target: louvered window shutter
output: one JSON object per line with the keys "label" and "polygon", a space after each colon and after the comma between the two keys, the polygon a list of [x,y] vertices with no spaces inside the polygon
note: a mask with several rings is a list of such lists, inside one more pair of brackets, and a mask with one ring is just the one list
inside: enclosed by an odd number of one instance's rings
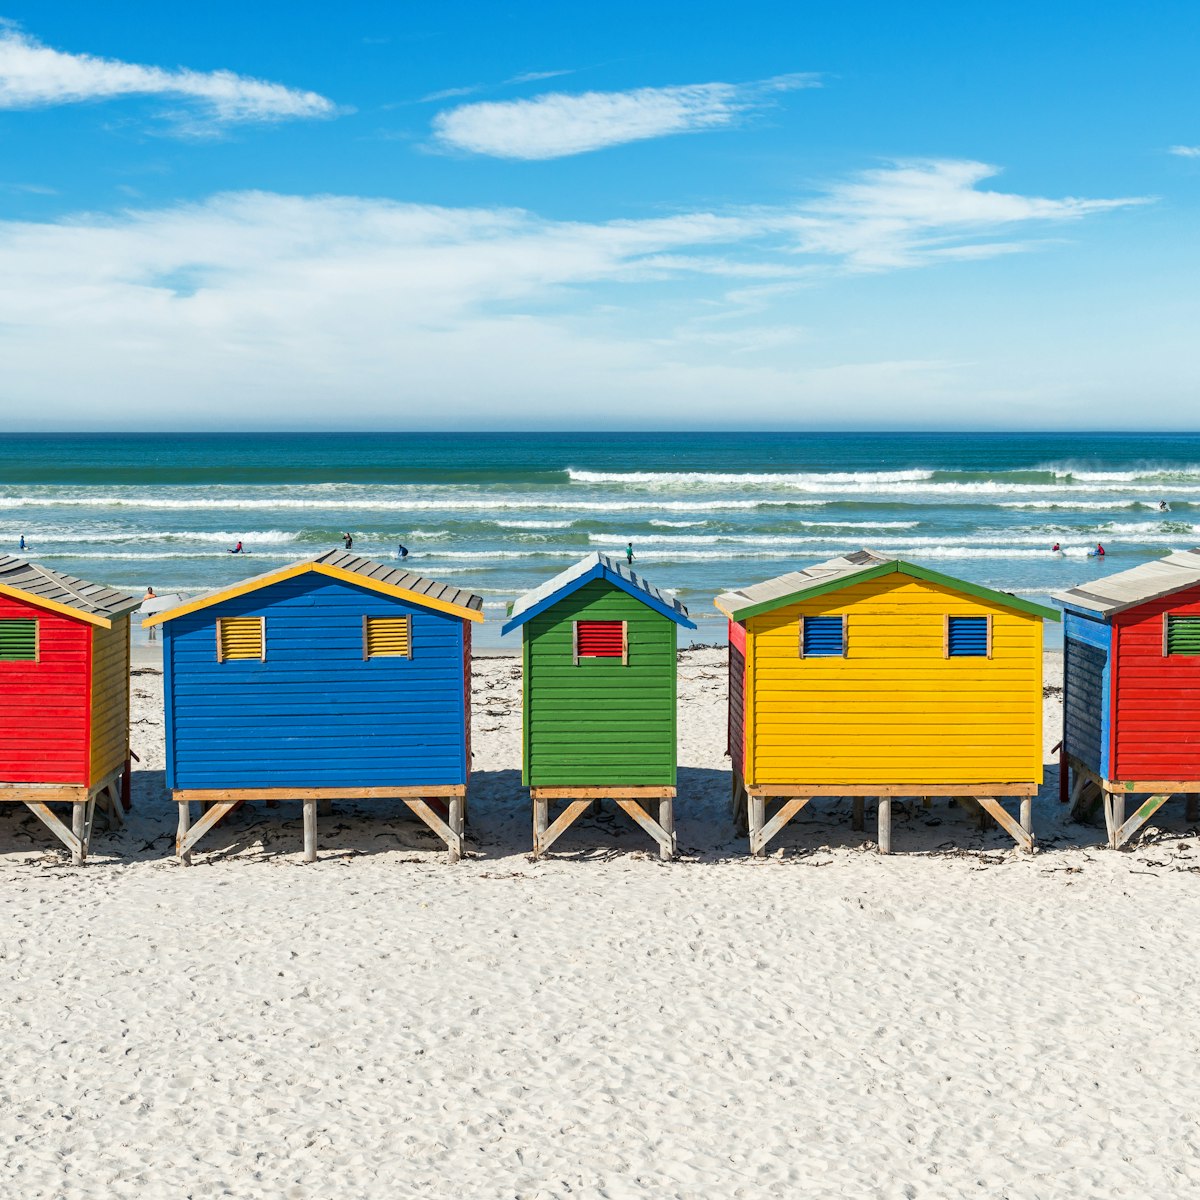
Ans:
{"label": "louvered window shutter", "polygon": [[1200,656],[1200,617],[1171,614],[1166,614],[1166,651],[1167,655],[1188,656]]}
{"label": "louvered window shutter", "polygon": [[627,640],[626,621],[577,621],[575,625],[575,661],[584,658],[617,658],[627,662]]}
{"label": "louvered window shutter", "polygon": [[38,661],[38,632],[36,619],[0,619],[0,661]]}
{"label": "louvered window shutter", "polygon": [[802,656],[806,658],[815,657],[841,657],[845,655],[846,648],[845,633],[845,618],[841,616],[807,616],[802,618],[801,638]]}
{"label": "louvered window shutter", "polygon": [[986,616],[948,616],[946,630],[946,654],[950,657],[990,657],[990,619]]}
{"label": "louvered window shutter", "polygon": [[411,628],[411,619],[408,615],[400,617],[364,617],[364,658],[389,657],[412,658]]}
{"label": "louvered window shutter", "polygon": [[217,619],[217,661],[265,660],[265,617],[231,617]]}

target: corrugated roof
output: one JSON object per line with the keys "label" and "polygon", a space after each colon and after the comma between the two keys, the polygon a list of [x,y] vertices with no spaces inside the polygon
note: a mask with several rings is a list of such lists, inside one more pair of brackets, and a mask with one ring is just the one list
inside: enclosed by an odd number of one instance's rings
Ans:
{"label": "corrugated roof", "polygon": [[1061,603],[1105,615],[1109,615],[1200,584],[1200,549],[1174,552],[1161,559],[1150,562],[1053,594],[1053,598]]}
{"label": "corrugated roof", "polygon": [[365,586],[388,592],[402,591],[410,595],[414,603],[426,601],[432,608],[460,610],[459,615],[478,614],[470,619],[482,619],[483,600],[480,596],[344,550],[334,549],[310,559],[302,560],[238,582],[190,597],[177,607],[147,617],[143,625],[158,624],[237,596],[244,595],[308,571],[354,576]]}
{"label": "corrugated roof", "polygon": [[836,591],[860,579],[870,579],[890,573],[906,574],[1007,608],[1058,621],[1060,615],[1054,610],[1013,595],[954,578],[929,569],[863,549],[745,588],[723,594],[714,601],[718,609],[735,620],[744,620],[809,597]]}
{"label": "corrugated roof", "polygon": [[113,619],[137,608],[142,600],[106,585],[90,582],[12,556],[4,555],[0,557],[0,588],[25,595],[58,610],[68,610],[77,613],[92,623],[107,626]]}
{"label": "corrugated roof", "polygon": [[753,585],[717,596],[716,606],[736,619],[738,611],[800,596],[812,588],[858,574],[864,570],[883,565],[890,560],[874,552],[864,549]]}
{"label": "corrugated roof", "polygon": [[686,608],[681,602],[658,589],[625,562],[599,552],[593,552],[578,562],[519,598],[512,606],[508,620],[502,629],[505,633],[518,626],[552,602],[572,591],[590,578],[603,573],[613,577],[613,581],[625,585],[625,590],[640,596],[678,623],[694,628]]}

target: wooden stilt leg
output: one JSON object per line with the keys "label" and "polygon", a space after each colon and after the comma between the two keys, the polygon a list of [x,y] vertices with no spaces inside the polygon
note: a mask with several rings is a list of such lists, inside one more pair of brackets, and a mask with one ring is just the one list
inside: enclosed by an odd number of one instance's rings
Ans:
{"label": "wooden stilt leg", "polygon": [[756,857],[763,855],[762,832],[765,821],[765,799],[759,795],[749,795],[748,800],[748,829],[751,854]]}
{"label": "wooden stilt leg", "polygon": [[1115,849],[1121,846],[1120,831],[1125,821],[1125,797],[1123,793],[1111,793],[1112,825],[1110,832],[1110,846]]}
{"label": "wooden stilt leg", "polygon": [[464,798],[455,796],[450,799],[449,808],[449,825],[454,836],[448,846],[450,863],[456,863],[460,861],[462,854],[462,843],[464,831]]}
{"label": "wooden stilt leg", "polygon": [[184,849],[188,833],[190,829],[190,805],[186,802],[178,802],[177,848],[177,855],[181,863],[186,866],[191,866],[191,851]]}
{"label": "wooden stilt leg", "polygon": [[132,806],[131,798],[132,776],[132,759],[127,758],[124,765],[121,780],[120,802],[125,812],[130,811]]}
{"label": "wooden stilt leg", "polygon": [[72,847],[72,862],[78,866],[86,860],[87,847],[85,836],[85,805],[81,803],[75,803],[72,807],[72,832],[76,840],[76,845]]}
{"label": "wooden stilt leg", "polygon": [[1188,794],[1186,801],[1186,812],[1185,819],[1190,823],[1194,823],[1200,819],[1200,797],[1195,794]]}
{"label": "wooden stilt leg", "polygon": [[878,831],[877,840],[880,854],[891,854],[891,830],[892,802],[890,797],[882,796],[878,798]]}
{"label": "wooden stilt leg", "polygon": [[534,857],[538,859],[545,851],[545,843],[546,835],[549,824],[549,800],[536,797],[533,801],[533,825]]}
{"label": "wooden stilt leg", "polygon": [[304,861],[308,863],[316,861],[317,800],[303,800],[303,809]]}
{"label": "wooden stilt leg", "polygon": [[735,779],[734,800],[734,817],[735,831],[738,836],[747,836],[749,829],[748,799],[744,783],[739,776]]}
{"label": "wooden stilt leg", "polygon": [[677,842],[675,828],[673,807],[674,803],[673,799],[664,799],[659,801],[659,824],[668,836],[668,841],[660,845],[660,857],[664,860],[669,860],[675,858],[677,853]]}
{"label": "wooden stilt leg", "polygon": [[853,798],[853,808],[852,827],[854,831],[863,831],[865,827],[865,797],[858,796]]}
{"label": "wooden stilt leg", "polygon": [[1020,823],[1022,828],[1028,833],[1032,833],[1032,814],[1033,798],[1028,796],[1021,799],[1020,810]]}

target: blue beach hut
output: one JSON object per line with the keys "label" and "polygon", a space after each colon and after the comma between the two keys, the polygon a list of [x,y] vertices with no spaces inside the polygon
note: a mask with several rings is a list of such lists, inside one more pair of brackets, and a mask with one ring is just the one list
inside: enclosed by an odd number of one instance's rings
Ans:
{"label": "blue beach hut", "polygon": [[[163,627],[167,785],[179,807],[177,854],[186,863],[197,840],[246,799],[299,800],[304,804],[305,860],[315,860],[317,803],[337,799],[400,798],[446,842],[452,862],[461,856],[470,763],[471,624],[483,620],[481,597],[338,549],[188,600],[142,622]],[[204,806],[203,816],[191,825],[191,802]]]}

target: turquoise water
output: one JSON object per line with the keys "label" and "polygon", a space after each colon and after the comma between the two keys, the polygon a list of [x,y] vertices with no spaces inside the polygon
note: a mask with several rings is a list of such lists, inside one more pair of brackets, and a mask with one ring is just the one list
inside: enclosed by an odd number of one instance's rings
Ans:
{"label": "turquoise water", "polygon": [[[10,435],[0,448],[0,548],[13,553],[23,532],[35,561],[141,593],[149,583],[159,592],[209,589],[339,545],[342,531],[353,532],[356,551],[389,561],[403,540],[413,570],[481,593],[489,619],[481,644],[495,644],[505,603],[592,549],[619,552],[632,539],[639,564],[654,582],[677,593],[699,621],[698,641],[722,641],[724,632],[711,603],[714,594],[864,545],[993,587],[1044,600],[1049,592],[1195,543],[1200,512],[1200,435],[1105,434],[586,434]],[[1086,556],[1098,540],[1109,553],[1103,562]],[[249,552],[244,559],[225,553],[240,538]]]}

